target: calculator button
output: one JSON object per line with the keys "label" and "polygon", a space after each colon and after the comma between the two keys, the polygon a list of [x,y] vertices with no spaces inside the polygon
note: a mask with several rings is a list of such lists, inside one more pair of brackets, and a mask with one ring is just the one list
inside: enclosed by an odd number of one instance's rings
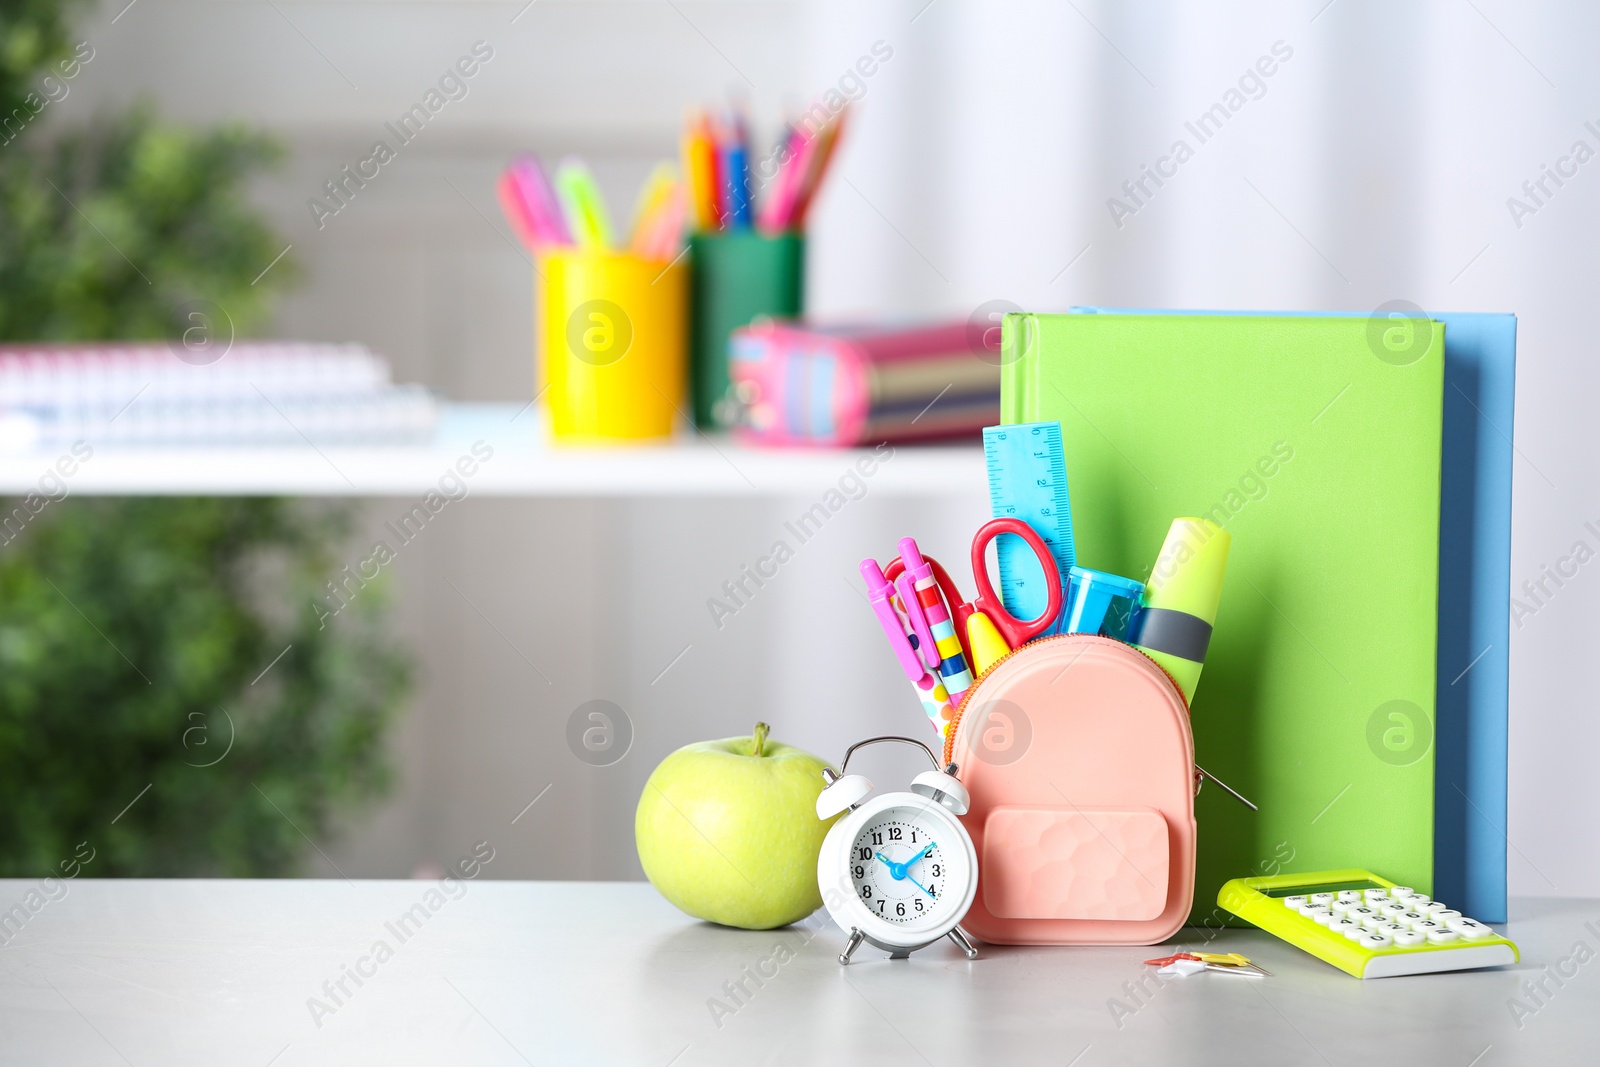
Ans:
{"label": "calculator button", "polygon": [[1345,934],[1353,931],[1359,934],[1362,929],[1359,923],[1344,917],[1334,917],[1326,924],[1330,930]]}
{"label": "calculator button", "polygon": [[1360,921],[1362,926],[1366,929],[1377,932],[1386,932],[1386,929],[1390,924],[1385,916],[1373,915],[1362,917]]}
{"label": "calculator button", "polygon": [[1462,914],[1458,911],[1449,909],[1442,909],[1430,913],[1430,916],[1436,921],[1443,923],[1448,926],[1450,919],[1462,918]]}
{"label": "calculator button", "polygon": [[1380,932],[1393,937],[1400,933],[1410,932],[1410,927],[1404,924],[1395,922],[1387,922],[1376,929]]}
{"label": "calculator button", "polygon": [[1399,900],[1412,896],[1415,892],[1410,886],[1392,886],[1387,891],[1390,897],[1394,899]]}
{"label": "calculator button", "polygon": [[1433,932],[1447,929],[1443,924],[1427,919],[1422,919],[1411,924],[1412,928],[1418,932],[1428,934]]}
{"label": "calculator button", "polygon": [[1358,943],[1373,932],[1358,925],[1353,925],[1348,928],[1341,928],[1340,932],[1348,939]]}
{"label": "calculator button", "polygon": [[1282,898],[1283,904],[1290,909],[1297,910],[1304,906],[1308,901],[1306,895],[1293,895]]}
{"label": "calculator button", "polygon": [[1429,944],[1446,944],[1460,939],[1461,935],[1456,931],[1441,928],[1427,931],[1426,936]]}
{"label": "calculator button", "polygon": [[1314,917],[1319,914],[1326,915],[1331,914],[1331,910],[1329,906],[1325,904],[1308,903],[1299,909],[1301,914],[1308,917]]}
{"label": "calculator button", "polygon": [[1436,913],[1448,910],[1448,906],[1442,902],[1436,901],[1429,901],[1420,905],[1416,904],[1416,898],[1412,898],[1408,901],[1412,906],[1412,910],[1427,913]]}
{"label": "calculator button", "polygon": [[1314,912],[1311,916],[1315,921],[1321,925],[1328,926],[1337,921],[1343,921],[1340,917],[1335,915],[1330,911],[1325,910],[1323,911]]}
{"label": "calculator button", "polygon": [[1380,888],[1374,888],[1363,891],[1363,895],[1368,901],[1379,900],[1387,900],[1389,896],[1388,891]]}
{"label": "calculator button", "polygon": [[1377,909],[1381,914],[1386,914],[1392,916],[1398,916],[1406,914],[1410,909],[1403,904],[1396,902],[1389,902],[1384,904]]}
{"label": "calculator button", "polygon": [[1336,900],[1329,907],[1334,914],[1342,916],[1346,915],[1358,905],[1350,901]]}
{"label": "calculator button", "polygon": [[1467,940],[1479,940],[1495,936],[1494,931],[1489,927],[1471,920],[1458,920],[1446,927]]}
{"label": "calculator button", "polygon": [[1419,922],[1425,921],[1426,917],[1419,913],[1412,911],[1408,911],[1396,917],[1396,921],[1411,928],[1415,928]]}
{"label": "calculator button", "polygon": [[1412,906],[1414,910],[1420,906],[1428,903],[1432,900],[1429,896],[1418,893],[1413,893],[1405,898],[1408,905]]}
{"label": "calculator button", "polygon": [[1358,904],[1363,900],[1362,895],[1356,891],[1340,891],[1337,895],[1337,900],[1343,902]]}
{"label": "calculator button", "polygon": [[1370,950],[1375,950],[1389,947],[1395,943],[1392,938],[1380,933],[1369,932],[1357,941],[1359,945]]}
{"label": "calculator button", "polygon": [[1331,905],[1336,898],[1333,893],[1321,893],[1311,894],[1309,898],[1312,903],[1317,904]]}
{"label": "calculator button", "polygon": [[1350,908],[1345,914],[1349,917],[1359,922],[1379,914],[1376,910],[1369,907],[1359,905]]}
{"label": "calculator button", "polygon": [[1412,930],[1407,929],[1391,933],[1392,938],[1395,945],[1401,947],[1413,947],[1427,943],[1427,936]]}

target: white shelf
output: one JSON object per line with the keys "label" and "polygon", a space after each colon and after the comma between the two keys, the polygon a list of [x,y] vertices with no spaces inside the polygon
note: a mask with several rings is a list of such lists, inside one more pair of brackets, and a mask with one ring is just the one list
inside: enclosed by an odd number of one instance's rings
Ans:
{"label": "white shelf", "polygon": [[[876,461],[871,450],[773,450],[742,447],[725,438],[685,435],[668,443],[599,449],[558,447],[549,443],[536,410],[498,404],[445,405],[437,440],[426,446],[339,448],[290,447],[97,449],[65,482],[73,495],[276,495],[382,497],[424,495],[480,440],[494,451],[466,481],[471,495],[510,497],[822,496],[865,459],[874,459],[876,469],[864,480],[869,494],[912,495],[947,494],[983,499],[986,481],[981,445],[897,446],[888,461]],[[0,457],[0,494],[19,495],[38,490],[40,478],[58,459],[55,451]]]}

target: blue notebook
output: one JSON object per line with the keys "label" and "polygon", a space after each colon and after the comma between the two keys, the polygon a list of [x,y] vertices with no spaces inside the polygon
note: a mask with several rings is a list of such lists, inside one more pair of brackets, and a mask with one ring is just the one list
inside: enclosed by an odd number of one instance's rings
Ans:
{"label": "blue notebook", "polygon": [[[1445,325],[1436,707],[1434,895],[1487,924],[1506,922],[1508,693],[1510,565],[1516,318],[1509,313],[1428,313]],[[1081,307],[1073,312],[1127,314],[1291,314],[1368,316],[1365,312],[1225,312]]]}

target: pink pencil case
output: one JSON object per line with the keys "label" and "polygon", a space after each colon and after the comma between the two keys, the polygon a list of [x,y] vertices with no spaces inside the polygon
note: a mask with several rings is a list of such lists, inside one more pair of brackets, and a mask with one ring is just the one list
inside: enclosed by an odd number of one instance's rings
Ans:
{"label": "pink pencil case", "polygon": [[966,322],[917,327],[859,326],[827,327],[764,320],[735,331],[730,342],[730,396],[735,434],[749,443],[789,446],[846,446],[943,438],[975,433],[999,421],[1000,374],[996,355],[971,343]]}
{"label": "pink pencil case", "polygon": [[945,762],[957,762],[972,803],[963,819],[979,856],[978,893],[962,927],[984,941],[1002,944],[1156,944],[1172,936],[1186,920],[1193,900],[1196,845],[1194,798],[1198,783],[1188,709],[1178,687],[1155,661],[1120,641],[1088,634],[1069,634],[1032,641],[995,663],[963,697],[945,747]]}

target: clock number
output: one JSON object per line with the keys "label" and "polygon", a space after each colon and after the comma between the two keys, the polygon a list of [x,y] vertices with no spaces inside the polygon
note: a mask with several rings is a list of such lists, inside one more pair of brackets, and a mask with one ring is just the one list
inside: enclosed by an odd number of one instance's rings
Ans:
{"label": "clock number", "polygon": [[914,900],[915,907],[918,912],[921,912],[923,909],[923,903],[920,897]]}
{"label": "clock number", "polygon": [[878,904],[881,914],[883,911],[886,903],[886,899],[880,898]]}
{"label": "clock number", "polygon": [[858,858],[862,861],[869,861],[872,857],[872,852],[870,848],[862,848],[858,850]]}
{"label": "clock number", "polygon": [[889,831],[890,840],[897,841],[901,840],[902,836],[902,830],[898,827],[891,827]]}
{"label": "clock number", "polygon": [[896,912],[898,916],[904,916],[905,912],[904,903],[897,903],[896,908]]}
{"label": "clock number", "polygon": [[856,865],[853,870],[853,872],[855,879],[859,880],[863,878],[865,873],[865,868],[861,865]]}
{"label": "clock number", "polygon": [[911,837],[911,843],[916,844],[918,840],[917,834],[915,830],[913,829]]}
{"label": "clock number", "polygon": [[941,869],[939,865],[936,864],[931,867],[930,873],[933,878],[939,878]]}
{"label": "clock number", "polygon": [[883,837],[881,832],[873,832],[872,835],[874,845],[882,846],[883,842]]}
{"label": "clock number", "polygon": [[870,899],[872,896],[872,889],[871,885],[863,885],[861,888],[862,895],[864,899]]}

